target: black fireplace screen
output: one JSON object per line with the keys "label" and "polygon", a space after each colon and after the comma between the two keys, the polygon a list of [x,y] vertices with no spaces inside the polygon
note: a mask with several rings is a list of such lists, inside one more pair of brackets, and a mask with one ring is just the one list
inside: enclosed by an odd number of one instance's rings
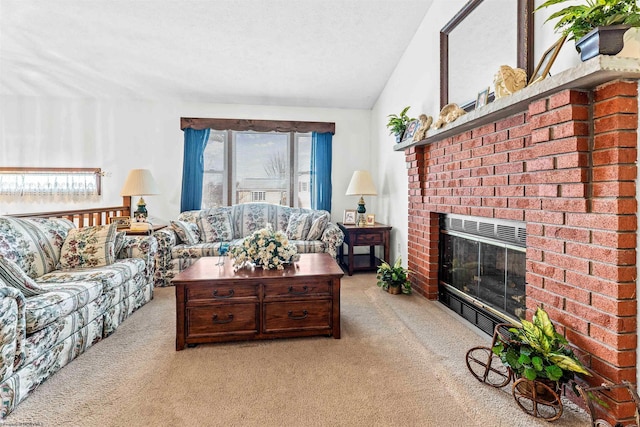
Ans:
{"label": "black fireplace screen", "polygon": [[493,223],[483,219],[446,215],[441,223],[439,277],[441,300],[446,303],[452,297],[460,303],[466,302],[468,306],[482,311],[491,318],[498,317],[497,321],[510,321],[525,317],[525,259],[526,232],[523,225],[506,223],[502,221]]}

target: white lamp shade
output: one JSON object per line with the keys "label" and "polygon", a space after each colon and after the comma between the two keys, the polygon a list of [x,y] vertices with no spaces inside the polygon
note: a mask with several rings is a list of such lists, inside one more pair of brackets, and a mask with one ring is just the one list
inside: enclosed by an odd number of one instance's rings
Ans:
{"label": "white lamp shade", "polygon": [[160,194],[156,183],[150,171],[146,169],[132,169],[129,173],[120,194],[122,196],[139,196]]}
{"label": "white lamp shade", "polygon": [[377,191],[373,182],[371,176],[368,171],[364,170],[359,170],[354,172],[346,192],[346,195],[377,195]]}

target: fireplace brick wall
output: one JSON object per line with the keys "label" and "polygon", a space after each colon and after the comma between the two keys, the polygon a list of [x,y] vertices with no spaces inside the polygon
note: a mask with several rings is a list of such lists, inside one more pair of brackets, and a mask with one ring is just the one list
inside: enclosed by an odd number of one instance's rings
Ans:
{"label": "fireplace brick wall", "polygon": [[[637,202],[636,198],[638,109],[638,85],[636,81],[617,80],[588,90],[565,90],[529,103],[525,111],[516,111],[507,117],[440,140],[406,149],[409,194],[408,243],[408,268],[414,272],[411,279],[415,290],[430,299],[438,298],[438,256],[439,214],[448,213],[522,221],[527,225],[526,269],[528,318],[540,304],[575,348],[582,361],[595,372],[590,384],[598,385],[604,382],[636,381],[637,318],[636,267]],[[618,420],[630,420],[636,407],[624,392],[607,395],[608,418]]]}

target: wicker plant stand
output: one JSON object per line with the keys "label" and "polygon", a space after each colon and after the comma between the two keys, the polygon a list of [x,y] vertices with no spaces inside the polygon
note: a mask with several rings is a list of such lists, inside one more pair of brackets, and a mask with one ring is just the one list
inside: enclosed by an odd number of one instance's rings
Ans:
{"label": "wicker plant stand", "polygon": [[[561,398],[561,391],[555,382],[548,383],[536,380],[531,381],[525,378],[516,378],[512,388],[512,394],[519,408],[529,415],[549,421],[555,421],[562,415],[563,409]],[[503,364],[499,357],[493,353],[492,349],[495,345],[499,337],[504,341],[508,341],[510,337],[509,328],[514,326],[509,324],[497,324],[494,331],[491,347],[480,346],[471,348],[466,355],[466,363],[469,370],[477,380],[496,388],[501,388],[509,384],[514,377],[513,372]]]}

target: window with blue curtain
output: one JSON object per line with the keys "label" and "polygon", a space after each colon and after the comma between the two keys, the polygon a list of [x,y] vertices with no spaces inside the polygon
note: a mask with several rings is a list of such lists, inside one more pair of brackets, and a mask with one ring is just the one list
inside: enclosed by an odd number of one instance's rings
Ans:
{"label": "window with blue curtain", "polygon": [[335,124],[323,122],[300,122],[230,119],[206,119],[182,118],[181,125],[184,130],[184,162],[181,207],[181,211],[210,208],[259,201],[297,207],[331,210],[331,195],[332,136],[335,131]]}
{"label": "window with blue curtain", "polygon": [[204,152],[209,137],[210,129],[200,129],[184,128],[184,134],[183,174],[182,179],[181,208],[181,212],[200,209],[202,201],[202,194],[204,167]]}
{"label": "window with blue curtain", "polygon": [[322,133],[312,132],[311,163],[311,208],[331,211],[332,185],[331,177],[332,161],[332,133]]}

